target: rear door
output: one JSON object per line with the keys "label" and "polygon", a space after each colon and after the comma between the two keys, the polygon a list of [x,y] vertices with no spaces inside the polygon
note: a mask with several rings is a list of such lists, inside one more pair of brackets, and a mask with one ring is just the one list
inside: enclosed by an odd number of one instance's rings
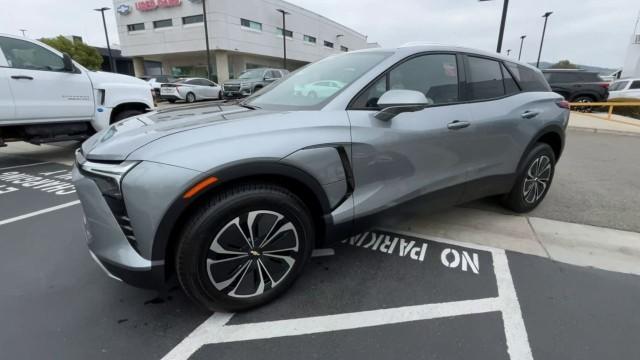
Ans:
{"label": "rear door", "polygon": [[65,72],[62,57],[40,45],[29,41],[0,36],[0,45],[7,62],[7,67],[3,69],[8,79],[15,103],[15,120],[40,121],[89,120],[93,115],[94,103],[92,86],[88,77],[79,69],[74,72]]}
{"label": "rear door", "polygon": [[640,99],[640,80],[635,80],[631,82],[627,91],[625,91],[625,97],[635,98],[636,99]]}
{"label": "rear door", "polygon": [[2,52],[2,50],[0,47],[0,125],[3,120],[13,120],[15,115],[15,106],[13,96],[11,92],[9,80],[10,78],[6,60]]}
{"label": "rear door", "polygon": [[[459,57],[453,53],[429,53],[411,57],[400,62],[363,90],[350,105],[348,112],[352,128],[352,158],[355,182],[354,198],[356,217],[365,216],[426,194],[449,188],[446,197],[448,203],[457,203],[462,191],[454,186],[464,182],[466,177],[466,159],[470,154],[465,146],[469,139],[469,130],[461,126],[450,130],[451,124],[469,124],[468,104],[460,104],[459,81],[462,74]],[[420,111],[403,113],[388,121],[377,120],[374,116],[377,110],[377,99],[389,89],[404,89],[420,91],[433,101],[433,105]]]}
{"label": "rear door", "polygon": [[[517,64],[505,63],[493,58],[467,54],[465,58],[466,70],[466,86],[465,99],[472,105],[470,121],[473,134],[465,145],[471,157],[468,166],[468,178],[470,182],[465,191],[465,200],[481,197],[508,191],[514,174],[524,149],[528,144],[532,136],[541,126],[540,119],[544,118],[550,100],[540,100],[535,91],[549,91],[541,76],[532,70]],[[508,67],[515,69],[512,72]],[[517,83],[516,78],[522,82]]]}

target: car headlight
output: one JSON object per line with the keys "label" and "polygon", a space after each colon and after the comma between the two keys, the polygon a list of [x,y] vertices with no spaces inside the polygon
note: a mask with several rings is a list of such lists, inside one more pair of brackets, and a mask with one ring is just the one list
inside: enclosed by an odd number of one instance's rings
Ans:
{"label": "car headlight", "polygon": [[138,161],[125,161],[117,164],[105,163],[99,163],[88,161],[85,162],[78,165],[83,173],[84,172],[92,178],[104,196],[107,196],[118,199],[122,199],[121,183],[123,176],[140,162]]}

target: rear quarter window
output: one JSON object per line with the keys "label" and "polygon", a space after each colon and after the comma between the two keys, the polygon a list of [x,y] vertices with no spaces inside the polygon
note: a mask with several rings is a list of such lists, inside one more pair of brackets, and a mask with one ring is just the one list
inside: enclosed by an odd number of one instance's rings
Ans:
{"label": "rear quarter window", "polygon": [[[544,76],[539,72],[524,66],[514,63],[506,62],[507,67],[513,75],[520,86],[521,90],[524,92],[551,91],[551,90]],[[549,75],[548,73],[544,75]]]}
{"label": "rear quarter window", "polygon": [[[614,82],[609,88],[610,91],[617,91],[625,89],[628,83],[628,81],[616,81],[618,82]],[[640,85],[640,82],[637,83]]]}
{"label": "rear quarter window", "polygon": [[640,89],[640,80],[636,80],[635,82],[634,80],[629,88],[630,89]]}

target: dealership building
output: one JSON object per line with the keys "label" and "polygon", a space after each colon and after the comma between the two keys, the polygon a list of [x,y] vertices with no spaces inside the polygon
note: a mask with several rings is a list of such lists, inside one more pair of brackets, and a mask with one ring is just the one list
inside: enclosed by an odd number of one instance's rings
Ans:
{"label": "dealership building", "polygon": [[[222,81],[236,77],[244,70],[261,67],[282,67],[283,48],[286,41],[287,67],[291,70],[333,54],[371,47],[365,35],[313,12],[281,0],[206,0],[206,15],[211,55],[212,78]],[[207,68],[204,18],[202,0],[114,0],[119,37],[123,56],[132,57],[135,75],[157,75],[194,76],[207,77]],[[286,22],[284,34],[282,10],[286,12]]]}

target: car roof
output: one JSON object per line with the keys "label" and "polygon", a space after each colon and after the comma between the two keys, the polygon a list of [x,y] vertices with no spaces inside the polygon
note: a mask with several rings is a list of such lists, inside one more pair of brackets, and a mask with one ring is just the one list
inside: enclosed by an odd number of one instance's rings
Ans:
{"label": "car roof", "polygon": [[348,53],[367,52],[392,52],[400,55],[404,55],[408,56],[417,53],[432,51],[455,52],[489,57],[508,62],[513,63],[538,71],[539,69],[531,65],[514,59],[501,54],[460,46],[426,42],[410,42],[395,48],[377,48],[357,50]]}

